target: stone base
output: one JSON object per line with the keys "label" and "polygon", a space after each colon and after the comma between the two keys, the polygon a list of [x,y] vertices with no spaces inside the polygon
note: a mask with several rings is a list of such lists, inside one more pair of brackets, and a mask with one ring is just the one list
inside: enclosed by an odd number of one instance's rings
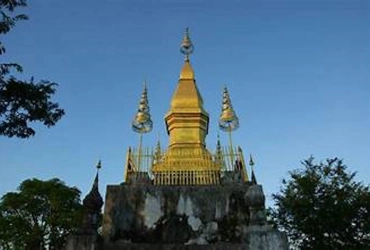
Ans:
{"label": "stone base", "polygon": [[245,237],[243,241],[248,242],[249,249],[258,250],[288,250],[288,243],[286,234],[277,230],[272,229],[268,224],[264,226],[248,226],[244,233]]}
{"label": "stone base", "polygon": [[220,185],[198,186],[157,186],[146,183],[134,183],[108,186],[107,190],[102,232],[102,242],[91,236],[76,236],[69,242],[71,246],[66,250],[111,250],[115,249],[136,250],[195,250],[199,249],[216,250],[288,250],[286,235],[266,225],[266,219],[264,215],[264,198],[262,187],[248,183],[224,183]]}
{"label": "stone base", "polygon": [[286,235],[283,233],[273,229],[269,226],[258,226],[246,227],[243,235],[244,235],[243,239],[244,243],[228,243],[220,242],[213,244],[208,244],[204,242],[201,244],[192,244],[188,245],[178,244],[151,244],[135,243],[131,243],[120,241],[113,243],[103,243],[97,246],[96,250],[288,250],[288,244]]}
{"label": "stone base", "polygon": [[107,186],[103,224],[103,237],[105,242],[112,242],[123,241],[135,243],[168,244],[213,244],[219,242],[241,243],[243,227],[249,224],[249,207],[244,197],[251,183],[238,183],[203,186],[158,186],[138,183],[136,184],[126,184]]}

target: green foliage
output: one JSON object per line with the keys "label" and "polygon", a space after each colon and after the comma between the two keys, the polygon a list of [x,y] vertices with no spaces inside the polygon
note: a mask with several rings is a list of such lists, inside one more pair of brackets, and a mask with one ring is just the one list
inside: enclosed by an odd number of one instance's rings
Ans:
{"label": "green foliage", "polygon": [[9,192],[2,197],[0,204],[0,248],[7,249],[47,249],[61,249],[64,244],[69,233],[77,228],[82,216],[82,206],[80,203],[80,190],[66,186],[63,182],[58,179],[52,179],[47,181],[43,181],[36,179],[30,179],[22,182],[19,187],[17,192]]}
{"label": "green foliage", "polygon": [[[55,93],[57,84],[49,81],[43,80],[38,83],[34,83],[33,78],[29,81],[22,81],[11,75],[12,71],[20,73],[24,70],[18,63],[0,63],[0,135],[11,137],[15,136],[21,138],[27,138],[34,135],[35,131],[30,125],[30,123],[37,122],[41,122],[48,127],[54,126],[59,119],[64,115],[64,110],[59,107],[58,103],[50,101],[51,97]],[[0,0],[0,14],[2,19],[0,21],[0,35],[4,35],[14,28],[17,22],[23,20],[29,19],[25,14],[12,15],[17,8],[27,6],[26,0]],[[0,40],[0,55],[4,54],[6,51],[2,42]]]}
{"label": "green foliage", "polygon": [[327,159],[325,163],[315,163],[312,157],[302,162],[304,168],[289,172],[289,180],[283,179],[281,188],[279,193],[272,195],[275,202],[275,208],[269,210],[270,216],[274,224],[280,229],[287,233],[292,243],[300,249],[370,249],[370,194],[369,187],[361,183],[354,180],[355,173],[346,172],[347,168],[342,161],[336,158],[332,159]]}

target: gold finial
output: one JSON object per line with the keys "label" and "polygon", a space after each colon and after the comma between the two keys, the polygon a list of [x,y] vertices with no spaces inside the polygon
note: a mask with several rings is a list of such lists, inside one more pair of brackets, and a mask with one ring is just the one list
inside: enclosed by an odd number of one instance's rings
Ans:
{"label": "gold finial", "polygon": [[132,129],[136,132],[141,134],[149,132],[152,130],[153,124],[149,111],[150,111],[149,106],[147,92],[146,84],[144,81],[144,87],[139,104],[139,107],[137,112],[133,120],[132,125]]}
{"label": "gold finial", "polygon": [[189,60],[189,55],[193,53],[194,49],[194,47],[191,41],[189,34],[189,28],[186,28],[185,33],[180,46],[180,52],[185,55],[185,59],[186,61]]}
{"label": "gold finial", "polygon": [[142,146],[142,137],[144,133],[147,133],[151,131],[153,127],[153,123],[151,119],[151,116],[149,112],[150,111],[147,93],[146,82],[144,82],[144,87],[139,104],[138,112],[136,114],[132,123],[132,129],[136,132],[140,134],[139,139],[138,161],[137,166],[140,170],[141,165],[140,165]]}
{"label": "gold finial", "polygon": [[221,130],[228,132],[229,137],[230,155],[230,159],[233,164],[234,161],[234,148],[233,146],[231,132],[235,130],[239,127],[239,121],[233,109],[231,102],[231,100],[226,87],[224,87],[222,105],[222,111],[219,120],[219,126]]}
{"label": "gold finial", "polygon": [[221,130],[230,132],[236,130],[239,126],[239,120],[235,113],[234,109],[233,109],[230,97],[226,87],[224,87],[223,97],[222,106],[222,111],[219,120],[219,126]]}

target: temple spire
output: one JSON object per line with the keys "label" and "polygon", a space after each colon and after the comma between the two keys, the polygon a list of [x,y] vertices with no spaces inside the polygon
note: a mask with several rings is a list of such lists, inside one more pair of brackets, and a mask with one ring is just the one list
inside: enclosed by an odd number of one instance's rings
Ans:
{"label": "temple spire", "polygon": [[251,154],[250,155],[249,164],[251,168],[251,181],[253,184],[257,184],[257,182],[254,171],[254,164],[255,164]]}
{"label": "temple spire", "polygon": [[85,209],[84,213],[83,224],[82,229],[81,230],[86,232],[90,231],[94,231],[97,229],[98,225],[98,219],[97,219],[99,215],[104,202],[99,191],[99,186],[98,188],[99,182],[99,170],[101,167],[101,161],[100,159],[96,167],[97,171],[92,187],[90,191],[83,200],[83,205]]}
{"label": "temple spire", "polygon": [[153,123],[151,119],[148,97],[147,91],[146,82],[144,82],[143,92],[142,93],[139,104],[138,110],[133,120],[132,125],[132,129],[136,132],[141,134],[146,133],[151,131],[153,126]]}
{"label": "temple spire", "polygon": [[170,109],[166,115],[165,120],[167,128],[167,131],[170,137],[169,144],[170,147],[186,146],[187,147],[205,147],[205,138],[208,132],[208,126],[209,116],[203,107],[203,100],[197,86],[193,70],[189,60],[189,56],[193,51],[194,47],[189,36],[189,31],[187,28],[181,43],[180,50],[186,57],[182,68],[177,86],[171,100]]}
{"label": "temple spire", "polygon": [[189,33],[189,28],[186,28],[185,33],[180,46],[180,52],[185,55],[185,63],[183,67],[180,75],[180,79],[184,79],[194,80],[194,72],[191,66],[189,59],[189,55],[193,53],[194,49],[194,46],[191,41]]}
{"label": "temple spire", "polygon": [[86,197],[88,197],[91,193],[90,198],[92,197],[96,199],[99,199],[100,194],[99,191],[99,170],[101,169],[102,165],[100,158],[96,166],[97,171],[95,176],[91,191],[90,192]]}
{"label": "temple spire", "polygon": [[222,108],[221,114],[219,120],[219,126],[221,130],[229,132],[236,130],[239,126],[239,120],[232,106],[231,99],[228,92],[228,91],[225,85],[223,93]]}
{"label": "temple spire", "polygon": [[153,123],[151,119],[148,97],[147,91],[146,82],[144,82],[143,92],[142,93],[139,104],[138,110],[133,120],[132,124],[132,128],[135,132],[139,133],[139,139],[138,160],[138,166],[137,166],[140,170],[141,165],[140,164],[140,159],[142,148],[142,137],[144,133],[147,133],[151,131],[153,127]]}
{"label": "temple spire", "polygon": [[99,170],[101,169],[102,166],[100,158],[96,167],[97,168],[97,172],[94,180],[93,187],[94,189],[95,187],[98,191],[99,174]]}
{"label": "temple spire", "polygon": [[189,33],[189,28],[186,28],[185,33],[180,46],[180,52],[185,55],[185,61],[189,61],[189,55],[193,53],[194,49],[194,47],[191,41]]}
{"label": "temple spire", "polygon": [[239,120],[232,106],[231,99],[228,92],[228,91],[225,85],[223,93],[222,108],[221,114],[219,120],[219,126],[221,130],[228,132],[229,138],[230,156],[232,164],[234,161],[234,148],[233,146],[231,132],[235,130],[239,127]]}

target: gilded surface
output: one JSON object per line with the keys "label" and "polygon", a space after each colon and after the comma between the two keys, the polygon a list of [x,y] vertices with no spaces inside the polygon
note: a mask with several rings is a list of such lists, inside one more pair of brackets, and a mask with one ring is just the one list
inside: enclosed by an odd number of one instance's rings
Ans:
{"label": "gilded surface", "polygon": [[[154,185],[214,185],[220,183],[221,175],[223,171],[240,172],[244,181],[248,180],[243,157],[241,151],[234,150],[231,146],[223,151],[219,146],[215,155],[207,150],[205,141],[208,130],[209,116],[203,105],[203,100],[197,86],[193,69],[190,63],[189,56],[193,51],[193,47],[187,30],[181,45],[181,52],[186,56],[184,64],[182,68],[177,86],[175,90],[170,104],[170,108],[165,117],[165,121],[169,138],[169,144],[167,149],[163,151],[158,147],[153,151],[143,151],[140,146],[137,152],[129,152],[127,158],[125,181],[130,173],[147,173],[147,179],[151,179]],[[224,106],[222,120],[226,120],[227,125],[233,124],[237,119],[232,108],[226,89],[225,88],[224,99]],[[141,119],[138,115],[137,120]]]}
{"label": "gilded surface", "polygon": [[196,85],[194,77],[194,73],[189,61],[186,60],[180,74],[180,79],[171,101],[170,109],[165,118],[170,143],[169,147],[175,147],[185,143],[188,147],[193,143],[195,148],[205,144],[205,138],[208,132],[208,124],[209,118],[208,114],[203,107],[203,100]]}

